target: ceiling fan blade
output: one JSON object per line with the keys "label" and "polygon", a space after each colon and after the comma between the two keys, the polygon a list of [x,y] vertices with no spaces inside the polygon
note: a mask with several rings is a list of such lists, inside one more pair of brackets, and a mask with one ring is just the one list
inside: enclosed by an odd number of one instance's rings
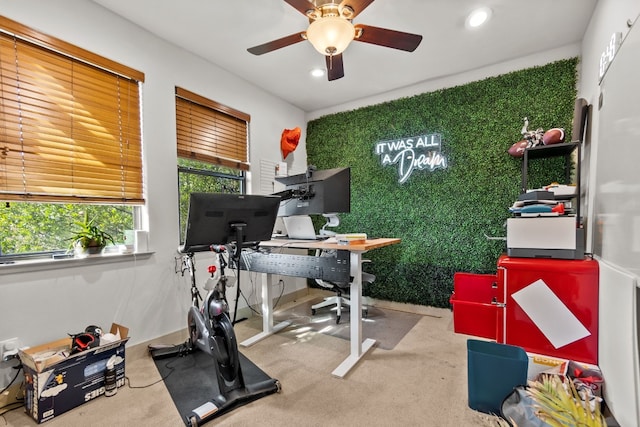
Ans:
{"label": "ceiling fan blade", "polygon": [[316,9],[315,5],[308,0],[283,0],[304,15],[306,16],[307,15],[307,11]]}
{"label": "ceiling fan blade", "polygon": [[382,28],[359,24],[355,25],[356,31],[362,30],[362,34],[353,40],[401,50],[405,51],[412,52],[416,49],[422,40],[422,36],[420,35],[408,33]]}
{"label": "ceiling fan blade", "polygon": [[329,82],[330,81],[336,80],[344,77],[344,73],[342,53],[337,55],[329,56],[330,55],[325,56],[326,62],[327,72]]}
{"label": "ceiling fan blade", "polygon": [[375,0],[343,0],[341,4],[342,7],[349,6],[354,12],[350,19],[354,18],[358,15]]}
{"label": "ceiling fan blade", "polygon": [[251,53],[255,55],[260,55],[294,44],[305,40],[303,37],[304,32],[293,34],[288,36],[246,49]]}

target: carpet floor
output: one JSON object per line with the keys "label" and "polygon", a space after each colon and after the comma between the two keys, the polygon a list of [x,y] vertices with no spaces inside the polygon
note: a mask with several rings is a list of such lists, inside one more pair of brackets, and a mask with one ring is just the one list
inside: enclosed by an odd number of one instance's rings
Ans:
{"label": "carpet floor", "polygon": [[[451,310],[419,307],[413,314],[418,316],[416,323],[405,332],[391,332],[377,337],[382,342],[385,335],[403,335],[397,343],[387,343],[392,349],[384,349],[378,344],[341,380],[330,374],[349,355],[349,340],[300,326],[304,323],[295,317],[291,318],[297,325],[241,350],[244,355],[269,376],[280,381],[283,390],[244,405],[214,419],[205,425],[236,426],[299,426],[306,427],[345,426],[424,426],[428,427],[497,426],[495,418],[468,408],[466,336],[454,334]],[[118,389],[118,393],[111,397],[100,397],[44,423],[48,427],[183,426],[184,422],[153,360],[143,352],[128,348],[126,362],[127,385]],[[21,410],[14,410],[0,417],[0,426],[31,427],[36,422]],[[257,317],[236,324],[235,331],[239,342],[251,338],[261,326],[261,319]],[[277,315],[279,320],[294,306],[318,301],[318,293],[312,293],[307,297],[281,308]],[[380,315],[389,313],[389,307],[382,307]],[[376,311],[370,308],[369,317],[376,318]],[[346,316],[339,325],[349,326]]]}
{"label": "carpet floor", "polygon": [[[335,308],[326,307],[317,310],[315,315],[311,315],[313,305],[323,301],[323,297],[318,297],[300,303],[289,308],[278,311],[274,316],[274,322],[290,321],[291,326],[279,333],[296,340],[297,333],[303,330],[321,333],[346,340],[350,340],[350,316],[348,307],[343,308],[339,324],[336,321],[336,315]],[[362,320],[362,333],[363,337],[375,339],[377,349],[392,350],[417,323],[422,316],[418,314],[370,306],[367,310],[367,314]],[[256,317],[250,320],[251,326],[257,329],[263,327]]]}

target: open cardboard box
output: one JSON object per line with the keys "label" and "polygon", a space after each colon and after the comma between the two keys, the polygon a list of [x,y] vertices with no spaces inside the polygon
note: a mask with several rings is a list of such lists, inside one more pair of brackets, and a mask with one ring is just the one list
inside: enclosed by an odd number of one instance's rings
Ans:
{"label": "open cardboard box", "polygon": [[603,377],[600,368],[596,365],[559,358],[531,353],[527,353],[529,359],[527,379],[531,381],[536,381],[541,374],[554,374],[579,379],[584,378],[595,396],[602,397],[602,389],[604,385]]}
{"label": "open cardboard box", "polygon": [[105,373],[107,361],[115,355],[116,382],[118,387],[124,385],[125,377],[125,345],[129,338],[129,328],[113,323],[109,332],[119,337],[118,340],[70,355],[72,342],[70,337],[65,338],[41,345],[18,351],[23,366],[25,378],[25,410],[39,423],[46,421],[92,399],[104,394]]}

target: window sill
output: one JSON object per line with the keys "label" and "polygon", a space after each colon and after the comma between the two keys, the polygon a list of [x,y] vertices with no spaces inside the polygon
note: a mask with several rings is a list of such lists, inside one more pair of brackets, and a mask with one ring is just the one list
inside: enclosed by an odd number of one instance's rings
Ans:
{"label": "window sill", "polygon": [[0,275],[24,273],[39,271],[48,271],[56,269],[62,269],[85,266],[107,264],[132,261],[145,260],[150,258],[155,252],[141,252],[143,253],[115,254],[109,254],[93,256],[89,256],[84,258],[73,258],[55,259],[47,258],[16,261],[3,264],[0,263]]}

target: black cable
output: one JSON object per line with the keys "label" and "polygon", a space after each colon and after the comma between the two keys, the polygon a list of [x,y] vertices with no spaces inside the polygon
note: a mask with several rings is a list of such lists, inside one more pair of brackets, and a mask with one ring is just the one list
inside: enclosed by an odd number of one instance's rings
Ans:
{"label": "black cable", "polygon": [[0,391],[0,395],[2,394],[9,389],[14,382],[15,382],[19,375],[21,370],[22,370],[22,364],[19,365],[12,368],[17,369],[17,372],[13,379],[10,382],[5,388]]}
{"label": "black cable", "polygon": [[[238,303],[241,295],[240,286],[240,260],[242,248],[242,244],[241,233],[236,238],[236,246],[233,255],[234,262],[236,263],[236,275],[237,281],[236,286],[237,286],[232,325],[236,325],[237,319]],[[237,229],[237,233],[239,233]]]}
{"label": "black cable", "polygon": [[15,410],[23,407],[24,405],[24,399],[19,400],[15,401],[17,402],[9,403],[1,407],[0,408],[0,416],[2,416],[7,413],[13,410]]}
{"label": "black cable", "polygon": [[175,368],[168,365],[172,362],[170,361],[165,364],[165,368],[169,369],[169,372],[158,380],[149,384],[141,386],[133,386],[132,387],[130,378],[127,376],[125,376],[125,379],[129,388],[132,389],[142,389],[150,387],[164,381],[167,378],[174,372]]}
{"label": "black cable", "polygon": [[277,307],[284,293],[285,285],[283,280],[281,278],[278,283],[278,284],[282,284],[280,294],[276,300],[276,301],[272,308],[273,308],[274,311]]}
{"label": "black cable", "polygon": [[262,313],[252,307],[249,302],[245,294],[241,290],[241,293],[240,293],[247,306],[253,313],[257,315],[262,316]]}
{"label": "black cable", "polygon": [[[245,293],[241,291],[241,294],[247,306],[250,310],[252,312],[256,315],[261,317],[262,313],[251,306]],[[249,275],[249,279],[251,283],[251,289],[254,290],[256,285],[254,281],[253,276]],[[251,295],[255,294],[255,292],[252,292]]]}
{"label": "black cable", "polygon": [[142,386],[133,386],[132,387],[130,378],[128,376],[124,376],[127,383],[127,386],[131,389],[141,389],[150,387],[164,381],[173,371],[170,371],[166,376],[152,383]]}
{"label": "black cable", "polygon": [[[5,405],[0,407],[0,415],[3,415],[8,412],[12,410],[18,409],[24,405],[24,399],[18,399],[14,402],[8,403]],[[17,370],[16,374],[14,377],[6,387],[0,391],[0,395],[6,392],[13,384],[17,379],[22,369],[22,363],[17,366],[12,367]]]}

